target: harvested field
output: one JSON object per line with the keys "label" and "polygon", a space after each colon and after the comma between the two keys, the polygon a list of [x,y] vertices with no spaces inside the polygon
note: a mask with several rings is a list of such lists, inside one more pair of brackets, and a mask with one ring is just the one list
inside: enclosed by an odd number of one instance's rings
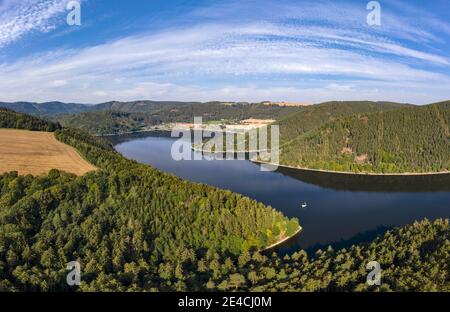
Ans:
{"label": "harvested field", "polygon": [[80,176],[90,171],[96,170],[97,168],[82,158],[74,148],[60,142],[55,138],[53,133],[10,129],[0,129],[0,174],[5,172],[16,171],[22,175],[26,174],[39,175],[47,174],[52,169],[58,169],[67,172],[73,173]]}

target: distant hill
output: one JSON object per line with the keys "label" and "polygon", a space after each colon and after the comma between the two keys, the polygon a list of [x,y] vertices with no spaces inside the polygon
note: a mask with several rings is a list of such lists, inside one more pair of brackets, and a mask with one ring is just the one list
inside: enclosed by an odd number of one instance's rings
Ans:
{"label": "distant hill", "polygon": [[[44,120],[3,109],[0,113],[0,120],[6,121],[1,127],[16,128],[28,128],[28,123],[43,130],[55,131],[54,136],[49,133],[44,134],[76,149],[82,157],[99,169],[79,177],[52,169],[47,176],[22,176],[15,172],[0,174],[0,291],[11,290],[68,290],[64,282],[66,257],[78,259],[82,263],[86,263],[86,275],[94,288],[97,283],[104,290],[130,289],[132,280],[124,281],[129,267],[133,267],[132,278],[138,278],[142,272],[147,272],[142,283],[149,289],[170,289],[160,285],[160,274],[169,259],[192,259],[188,267],[197,268],[197,255],[222,253],[236,258],[243,252],[262,249],[296,232],[299,227],[297,219],[289,219],[276,210],[241,195],[202,184],[185,181],[175,176],[125,158],[118,153],[104,140],[92,137],[80,129],[50,129],[55,125]],[[55,148],[47,144],[42,144],[35,157]],[[24,276],[42,276],[30,283]],[[53,162],[44,162],[45,166],[53,166]],[[101,281],[106,277],[109,287]],[[123,281],[124,288],[115,282]],[[8,152],[3,153],[3,157],[8,157]],[[169,271],[176,272],[175,267]],[[204,281],[199,277],[199,283]]]}
{"label": "distant hill", "polygon": [[22,113],[42,117],[59,122],[65,126],[77,127],[95,134],[115,134],[140,130],[145,127],[170,122],[192,122],[195,116],[201,116],[204,122],[220,120],[228,120],[235,121],[249,118],[276,119],[280,118],[298,110],[298,107],[284,107],[275,104],[271,105],[260,103],[209,102],[151,101],[133,101],[127,102],[111,101],[103,103],[91,105],[86,104],[55,102],[36,103],[32,102],[0,102],[0,108],[6,108]]}
{"label": "distant hill", "polygon": [[65,114],[76,114],[91,111],[114,111],[131,113],[134,112],[155,112],[162,109],[166,109],[182,105],[190,105],[190,102],[150,101],[142,101],[122,102],[114,101],[91,105],[87,104],[69,103],[55,101],[53,102],[36,103],[34,102],[0,102],[0,107],[7,108],[19,112],[33,115],[46,116],[51,116]]}
{"label": "distant hill", "polygon": [[0,128],[7,128],[22,129],[36,131],[48,131],[52,132],[56,130],[61,129],[61,125],[59,123],[43,120],[39,118],[32,116],[24,114],[8,109],[4,108],[0,108]]}
{"label": "distant hill", "polygon": [[91,110],[96,111],[116,111],[132,113],[150,113],[154,116],[159,116],[162,120],[179,121],[188,121],[192,122],[194,116],[200,116],[207,120],[219,120],[223,119],[230,120],[240,120],[250,118],[268,118],[277,119],[297,111],[299,107],[283,107],[275,104],[271,105],[260,103],[240,103],[208,102],[204,103],[198,102],[167,102],[145,101],[137,101],[133,102],[111,102],[94,105]]}
{"label": "distant hill", "polygon": [[[449,132],[450,116],[450,101],[423,106],[415,106],[393,109],[397,104],[384,104],[385,108],[392,107],[386,111],[376,112],[366,111],[342,117],[329,115],[329,121],[317,128],[307,120],[321,119],[313,114],[303,112],[279,122],[284,129],[281,136],[282,145],[280,162],[284,165],[338,171],[390,173],[450,171],[450,136]],[[288,136],[282,136],[287,130]],[[325,111],[324,116],[329,114]]]}
{"label": "distant hill", "polygon": [[[34,127],[41,130],[56,131],[55,136],[58,140],[77,149],[80,154],[100,169],[79,177],[52,169],[46,177],[21,176],[16,172],[0,174],[0,291],[22,292],[68,292],[74,289],[65,282],[67,276],[66,263],[75,259],[83,265],[83,280],[77,291],[132,291],[136,292],[165,291],[290,291],[449,291],[449,255],[448,251],[449,221],[440,219],[431,222],[426,220],[389,231],[370,242],[355,245],[347,249],[335,250],[331,247],[309,254],[303,249],[281,256],[274,253],[260,253],[261,249],[294,234],[299,227],[297,219],[289,219],[276,210],[241,195],[202,184],[185,181],[175,176],[122,157],[103,139],[93,137],[78,129],[52,129],[58,125],[4,109],[0,111],[1,127],[16,128]],[[375,255],[383,269],[382,284],[378,286],[366,284],[367,263]],[[439,104],[435,109],[442,113]]]}
{"label": "distant hill", "polygon": [[182,106],[186,106],[194,104],[202,104],[199,102],[191,102],[169,101],[153,101],[147,100],[145,101],[133,101],[127,102],[113,101],[97,104],[92,106],[91,109],[93,111],[112,111],[132,113],[153,113],[157,112],[161,110],[168,110],[176,108]]}
{"label": "distant hill", "polygon": [[75,127],[92,133],[101,135],[110,134],[116,134],[137,131],[146,126],[153,125],[160,123],[160,118],[153,116],[149,113],[132,113],[120,111],[91,111],[89,112],[85,112],[78,114],[60,116],[57,118],[62,125],[65,126]]}
{"label": "distant hill", "polygon": [[87,111],[91,109],[91,106],[87,105],[74,103],[52,102],[39,103],[27,102],[16,102],[12,103],[4,102],[0,102],[0,107],[7,108],[22,113],[41,116],[45,116],[61,114],[73,114]]}
{"label": "distant hill", "polygon": [[[289,145],[291,141],[308,132],[319,128],[325,124],[341,117],[356,115],[362,113],[366,113],[388,111],[415,105],[389,102],[355,101],[332,101],[318,104],[290,107],[293,111],[293,113],[275,116],[273,118],[278,120],[272,124],[279,126],[280,134],[280,146]],[[272,102],[263,102],[264,105],[268,105]],[[268,143],[270,147],[270,139]],[[226,144],[224,141],[224,149]]]}
{"label": "distant hill", "polygon": [[139,101],[137,102],[110,102],[92,106],[89,111],[80,114],[60,115],[56,119],[66,126],[78,127],[93,133],[99,134],[114,133],[120,133],[138,130],[146,126],[157,125],[162,123],[175,122],[193,122],[195,116],[202,117],[204,122],[221,120],[232,121],[238,121],[251,118],[264,119],[277,119],[298,111],[299,107],[285,107],[277,105],[268,105],[260,103],[233,103],[211,102],[206,103],[184,102],[165,102]]}

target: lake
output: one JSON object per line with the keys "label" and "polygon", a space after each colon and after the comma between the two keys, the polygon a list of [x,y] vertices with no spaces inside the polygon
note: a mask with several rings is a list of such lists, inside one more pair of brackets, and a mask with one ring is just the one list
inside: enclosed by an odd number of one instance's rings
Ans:
{"label": "lake", "polygon": [[[275,249],[280,254],[286,253],[302,248],[310,252],[331,245],[336,249],[350,246],[355,243],[367,241],[393,227],[410,223],[425,218],[432,220],[441,217],[450,218],[450,175],[424,176],[398,176],[394,177],[374,176],[353,176],[337,174],[311,172],[288,169],[280,169],[275,172],[261,171],[259,166],[247,160],[190,160],[174,161],[171,156],[171,146],[176,139],[154,133],[149,133],[110,138],[117,151],[126,157],[141,162],[191,181],[204,183],[224,189],[228,189],[252,198],[283,212],[287,217],[297,217],[303,229],[300,233]],[[301,208],[302,201],[307,203],[307,208]]]}

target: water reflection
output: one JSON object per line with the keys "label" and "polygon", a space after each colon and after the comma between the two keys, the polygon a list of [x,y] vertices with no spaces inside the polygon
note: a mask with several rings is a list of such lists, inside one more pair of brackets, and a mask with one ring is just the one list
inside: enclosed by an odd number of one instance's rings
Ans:
{"label": "water reflection", "polygon": [[386,192],[450,192],[450,174],[426,175],[387,176],[367,175],[358,175],[342,174],[323,172],[318,172],[280,167],[277,171],[285,175],[304,182],[335,190],[353,191]]}

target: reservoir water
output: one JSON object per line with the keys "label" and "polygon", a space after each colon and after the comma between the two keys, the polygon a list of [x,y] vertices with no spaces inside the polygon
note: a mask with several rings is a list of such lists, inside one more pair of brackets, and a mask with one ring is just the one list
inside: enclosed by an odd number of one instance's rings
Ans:
{"label": "reservoir water", "polygon": [[[450,217],[450,175],[393,177],[375,176],[354,176],[308,172],[289,169],[280,169],[275,172],[261,171],[259,166],[247,160],[190,160],[174,161],[171,156],[171,146],[176,139],[155,134],[120,136],[122,137],[110,137],[117,151],[126,157],[141,162],[191,181],[204,183],[224,189],[228,189],[252,198],[283,212],[287,217],[297,217],[303,229],[300,233],[276,249],[277,253],[285,253],[301,248],[311,251],[331,245],[336,249],[369,240],[391,228],[426,218],[430,220]],[[307,202],[307,207],[301,208],[301,202]]]}

